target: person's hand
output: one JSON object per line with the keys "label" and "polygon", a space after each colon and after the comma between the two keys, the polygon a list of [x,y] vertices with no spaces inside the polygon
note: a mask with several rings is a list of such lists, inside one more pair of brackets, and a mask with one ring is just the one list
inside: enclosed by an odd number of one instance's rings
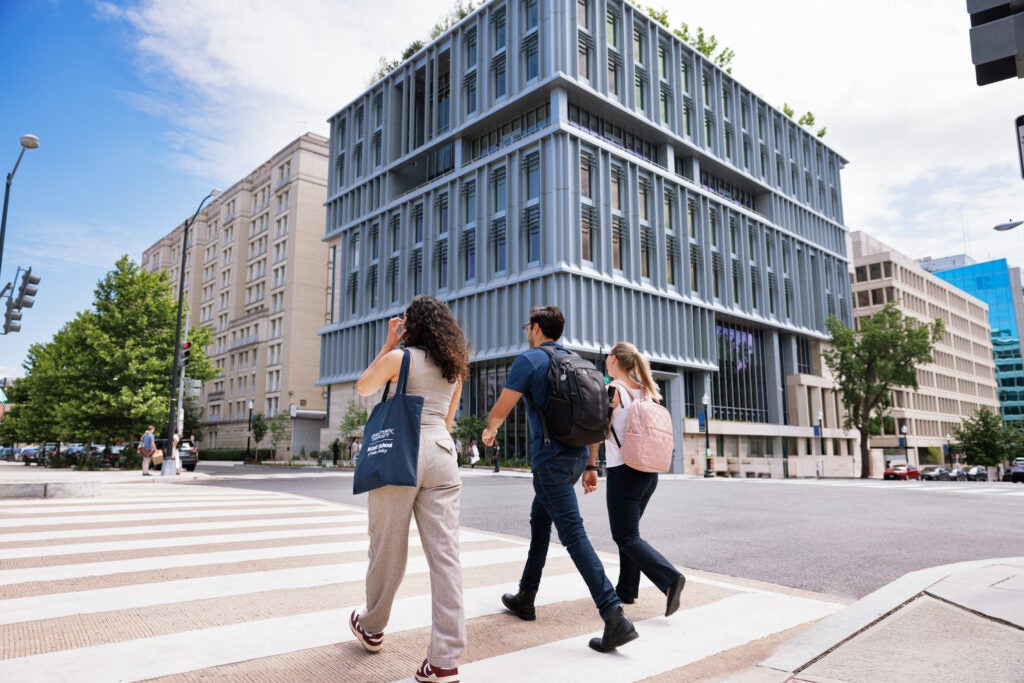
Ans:
{"label": "person's hand", "polygon": [[494,443],[497,430],[488,427],[483,430],[481,437],[481,441],[486,445],[491,447]]}
{"label": "person's hand", "polygon": [[399,316],[390,319],[388,322],[388,331],[385,345],[389,350],[395,348],[402,340],[404,336],[404,317]]}
{"label": "person's hand", "polygon": [[598,489],[598,472],[594,470],[586,470],[583,474],[581,481],[585,495],[595,491]]}

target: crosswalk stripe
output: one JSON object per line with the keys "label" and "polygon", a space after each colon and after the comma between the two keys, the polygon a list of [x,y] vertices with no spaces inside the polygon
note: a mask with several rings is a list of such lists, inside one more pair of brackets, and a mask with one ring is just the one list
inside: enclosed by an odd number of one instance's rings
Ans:
{"label": "crosswalk stripe", "polygon": [[[598,631],[460,666],[460,674],[468,680],[490,681],[505,680],[509,672],[521,669],[524,662],[544,661],[544,680],[593,683],[596,669],[605,681],[631,681],[657,675],[778,632],[828,616],[836,611],[837,605],[774,595],[747,593],[727,597],[713,604],[680,611],[671,618],[651,618],[634,623],[640,638],[610,657],[583,646],[590,638],[603,635]],[[708,628],[708,624],[730,624],[730,628]]]}
{"label": "crosswalk stripe", "polygon": [[[353,641],[345,623],[355,604],[338,609],[360,592],[367,568],[367,560],[342,553],[365,554],[368,544],[365,509],[282,494],[247,500],[243,492],[208,487],[220,493],[192,496],[184,485],[162,488],[158,501],[176,511],[187,498],[229,508],[207,514],[255,517],[251,519],[211,519],[191,511],[171,524],[138,526],[139,517],[152,514],[153,498],[106,491],[91,507],[68,503],[56,507],[26,502],[18,512],[0,508],[0,528],[43,511],[52,512],[41,528],[0,534],[0,562],[47,564],[0,570],[0,585],[9,597],[0,601],[0,636],[6,644],[0,659],[0,682],[140,680],[250,662],[275,667],[275,659]],[[628,681],[661,674],[718,653],[822,618],[843,607],[832,601],[787,595],[760,584],[751,586],[728,579],[690,575],[687,586],[705,584],[703,605],[683,608],[671,618],[640,619],[636,626],[642,637],[614,655],[601,655],[585,647],[590,634],[563,632],[552,642],[511,652],[502,651],[460,666],[464,680],[505,680],[525,662],[549,679],[571,681]],[[467,621],[506,614],[499,596],[516,590],[528,540],[460,528],[461,562],[467,578],[464,600]],[[507,614],[509,629],[542,629],[550,610],[587,608],[599,624],[587,587],[561,546],[552,546],[536,605],[548,608],[537,622],[522,622]],[[426,557],[413,550],[405,574],[412,577],[395,603],[386,631],[391,636],[430,627],[432,610]],[[168,612],[168,605],[182,605],[180,614],[223,608],[223,616],[195,623],[181,616],[139,638],[136,630],[90,636],[89,622],[111,624],[121,618],[143,621]],[[18,640],[33,632],[62,632],[65,628],[77,631],[71,640],[55,637],[19,649]],[[610,577],[616,573],[617,555],[600,553]],[[335,599],[320,603],[313,592],[329,588]],[[289,600],[303,600],[301,609],[284,609]],[[49,557],[71,559],[71,564],[46,563]],[[260,605],[257,609],[234,611],[242,603]],[[420,545],[413,524],[409,546]],[[68,522],[80,525],[79,529],[59,529]],[[110,576],[111,587],[94,588]],[[263,572],[253,562],[270,561]],[[103,559],[103,553],[120,553],[116,558]],[[176,571],[161,581],[160,571]],[[406,671],[377,677],[384,681]],[[1,547],[6,540],[22,547]],[[308,591],[291,597],[287,591]]]}
{"label": "crosswalk stripe", "polygon": [[[64,524],[89,524],[143,521],[147,519],[154,521],[174,519],[194,519],[199,515],[196,511],[189,509],[176,510],[142,511],[130,514],[73,515],[59,518],[59,523]],[[30,517],[26,518],[11,518],[5,521],[5,525],[10,528],[40,526],[44,526],[54,523],[58,518],[48,518]],[[291,505],[274,509],[275,514],[298,514],[313,511],[322,511],[326,509],[321,505],[312,503],[304,505]],[[252,511],[258,512],[259,508]],[[224,512],[225,516],[230,513]]]}
{"label": "crosswalk stripe", "polygon": [[330,514],[296,518],[287,518],[277,519],[266,517],[258,519],[191,522],[175,524],[153,524],[148,526],[116,527],[99,527],[84,529],[0,534],[0,544],[27,541],[43,541],[65,539],[78,539],[91,536],[113,536],[147,534],[153,535],[189,531],[252,528],[260,528],[303,524],[307,525],[365,519],[365,514],[356,513],[337,507],[337,511]]}

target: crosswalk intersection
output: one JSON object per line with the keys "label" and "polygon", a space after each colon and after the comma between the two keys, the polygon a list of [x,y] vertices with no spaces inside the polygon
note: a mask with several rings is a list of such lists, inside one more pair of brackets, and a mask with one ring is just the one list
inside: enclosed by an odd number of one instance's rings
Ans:
{"label": "crosswalk intersection", "polygon": [[[0,682],[210,681],[408,681],[427,649],[430,620],[430,577],[414,529],[405,581],[398,595],[381,654],[367,654],[354,641],[345,623],[349,613],[362,604],[368,544],[365,508],[286,494],[162,483],[153,485],[108,485],[97,498],[0,501]],[[514,592],[526,553],[526,539],[462,528],[460,538],[469,644],[460,671],[463,681],[512,681],[535,680],[584,681],[693,680],[686,672],[717,657],[729,659],[741,649],[803,628],[845,606],[820,596],[686,570],[689,579],[680,612],[664,618],[664,596],[647,582],[636,604],[626,608],[642,638],[607,656],[591,651],[585,644],[603,628],[585,585],[562,547],[552,547],[537,602],[537,622],[520,622],[505,611],[498,598],[504,592]],[[615,556],[600,554],[611,577],[617,575]]]}

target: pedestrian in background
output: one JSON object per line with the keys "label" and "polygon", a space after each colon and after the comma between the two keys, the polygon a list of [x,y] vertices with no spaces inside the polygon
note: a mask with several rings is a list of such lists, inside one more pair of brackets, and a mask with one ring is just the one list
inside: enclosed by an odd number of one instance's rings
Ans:
{"label": "pedestrian in background", "polygon": [[[640,536],[639,522],[658,484],[658,473],[635,470],[624,463],[616,438],[609,437],[605,442],[607,499],[607,507],[611,533],[619,551],[619,576],[615,591],[624,604],[632,604],[638,596],[641,571],[667,598],[665,617],[677,611],[686,578],[663,556]],[[662,397],[651,373],[649,362],[630,342],[619,342],[613,346],[607,357],[605,373],[613,379],[608,388],[613,392],[611,426],[615,435],[625,435],[628,412],[633,402],[647,395],[660,404]],[[599,443],[591,446],[591,461],[596,461]]]}
{"label": "pedestrian in background", "polygon": [[496,473],[500,471],[499,462],[500,447],[495,443],[492,447],[492,457],[494,469],[492,471]]}
{"label": "pedestrian in background", "polygon": [[141,467],[143,476],[152,476],[150,472],[150,465],[153,454],[155,450],[154,426],[148,426],[141,439],[140,450],[140,454],[142,457],[142,462]]}
{"label": "pedestrian in background", "polygon": [[340,452],[340,443],[337,438],[331,443],[332,461],[332,465],[337,466],[339,462]]}
{"label": "pedestrian in background", "polygon": [[454,316],[444,303],[430,296],[416,296],[403,316],[390,319],[385,342],[374,360],[357,381],[356,387],[361,396],[373,395],[390,381],[398,381],[404,352],[397,347],[403,340],[411,356],[406,393],[425,397],[422,410],[416,486],[385,486],[369,491],[368,508],[370,545],[366,581],[366,609],[352,611],[349,626],[356,638],[368,652],[380,651],[394,598],[406,572],[411,518],[414,514],[421,544],[430,572],[432,604],[432,631],[427,656],[414,677],[419,682],[450,683],[458,682],[458,667],[466,642],[462,578],[458,540],[461,481],[451,429],[460,398],[462,382],[468,376],[469,346]]}
{"label": "pedestrian in background", "polygon": [[470,441],[469,453],[471,469],[475,469],[475,464],[480,461],[479,449],[478,449],[476,440],[474,439]]}
{"label": "pedestrian in background", "polygon": [[549,404],[548,372],[552,361],[542,345],[554,346],[556,353],[567,353],[557,342],[564,330],[564,316],[555,305],[531,308],[529,322],[522,326],[530,348],[517,356],[510,367],[504,387],[489,415],[482,439],[485,444],[493,445],[497,431],[522,396],[526,396],[529,454],[533,475],[534,496],[530,518],[531,536],[527,560],[520,580],[518,593],[502,595],[502,603],[520,619],[531,621],[536,618],[535,601],[550,544],[552,524],[588,587],[605,625],[602,637],[590,639],[590,647],[601,652],[608,652],[637,638],[638,634],[624,612],[622,604],[586,534],[575,491],[575,484],[582,476],[584,487],[597,485],[597,465],[588,461],[588,448],[570,446],[553,439],[545,439],[544,421]]}

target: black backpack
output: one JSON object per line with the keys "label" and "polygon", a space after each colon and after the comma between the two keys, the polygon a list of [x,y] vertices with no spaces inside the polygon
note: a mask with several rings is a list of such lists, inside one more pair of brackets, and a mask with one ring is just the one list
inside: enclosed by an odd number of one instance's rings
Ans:
{"label": "black backpack", "polygon": [[532,407],[541,415],[544,432],[543,437],[546,446],[552,438],[570,447],[580,447],[603,441],[606,437],[610,423],[611,406],[603,376],[592,363],[573,352],[553,345],[540,345],[550,358],[548,374],[548,409],[546,413],[541,412],[528,396]]}

